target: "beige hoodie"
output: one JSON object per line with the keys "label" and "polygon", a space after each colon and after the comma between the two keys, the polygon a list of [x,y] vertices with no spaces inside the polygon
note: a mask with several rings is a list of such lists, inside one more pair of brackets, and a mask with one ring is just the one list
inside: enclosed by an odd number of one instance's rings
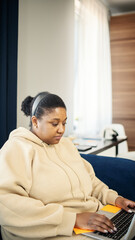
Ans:
{"label": "beige hoodie", "polygon": [[118,195],[115,191],[109,189],[106,185],[96,178],[92,166],[80,156],[76,148],[70,140],[63,137],[58,144],[52,145],[48,145],[40,140],[38,137],[28,130],[24,128],[19,128],[11,133],[9,139],[4,145],[0,151],[0,225],[2,225],[2,231],[3,239],[6,240],[42,239],[50,236],[65,235],[70,236],[72,233],[76,218],[76,213],[89,211],[94,212],[100,209],[104,205],[108,203],[114,203]]}

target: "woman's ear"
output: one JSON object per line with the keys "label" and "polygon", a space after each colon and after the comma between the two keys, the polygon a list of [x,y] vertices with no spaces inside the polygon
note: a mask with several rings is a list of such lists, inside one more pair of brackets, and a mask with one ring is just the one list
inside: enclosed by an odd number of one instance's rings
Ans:
{"label": "woman's ear", "polygon": [[36,128],[37,128],[38,124],[37,121],[38,121],[36,117],[34,116],[33,115],[31,119],[33,127]]}

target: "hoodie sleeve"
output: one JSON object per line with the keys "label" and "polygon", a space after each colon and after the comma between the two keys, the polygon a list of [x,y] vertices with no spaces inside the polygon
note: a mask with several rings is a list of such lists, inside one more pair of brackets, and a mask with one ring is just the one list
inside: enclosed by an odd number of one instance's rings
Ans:
{"label": "hoodie sleeve", "polygon": [[109,187],[96,177],[92,165],[85,160],[83,159],[84,164],[91,178],[92,182],[93,189],[92,194],[92,196],[96,198],[101,201],[102,205],[111,204],[115,205],[115,201],[118,196],[118,193],[116,191],[109,189]]}
{"label": "hoodie sleeve", "polygon": [[0,151],[0,214],[0,225],[7,231],[18,236],[26,238],[43,238],[53,236],[61,235],[65,235],[69,236],[73,234],[72,233],[76,218],[76,214],[66,211],[65,210],[62,205],[55,203],[51,203],[46,205],[40,200],[29,197],[29,191],[31,187],[32,181],[31,169],[32,163],[32,157],[34,152],[31,146],[27,145],[27,151],[23,149],[23,144],[22,144],[9,140],[3,147]]}
{"label": "hoodie sleeve", "polygon": [[72,148],[72,154],[82,161],[83,161],[85,168],[87,171],[89,175],[92,182],[92,196],[96,198],[104,205],[108,204],[112,204],[115,205],[115,201],[118,196],[118,193],[115,191],[111,189],[109,189],[109,187],[96,177],[95,174],[94,170],[92,166],[89,162],[82,158],[77,149],[71,141],[71,140],[68,139],[69,147],[70,145],[70,151]]}

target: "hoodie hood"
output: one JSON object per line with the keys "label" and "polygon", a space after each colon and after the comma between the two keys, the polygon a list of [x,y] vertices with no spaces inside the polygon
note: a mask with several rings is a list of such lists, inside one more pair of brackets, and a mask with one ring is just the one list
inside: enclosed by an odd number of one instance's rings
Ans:
{"label": "hoodie hood", "polygon": [[29,130],[23,127],[20,127],[16,129],[11,132],[9,136],[9,141],[10,139],[19,138],[23,138],[27,140],[31,141],[41,146],[43,146],[43,141],[34,134]]}

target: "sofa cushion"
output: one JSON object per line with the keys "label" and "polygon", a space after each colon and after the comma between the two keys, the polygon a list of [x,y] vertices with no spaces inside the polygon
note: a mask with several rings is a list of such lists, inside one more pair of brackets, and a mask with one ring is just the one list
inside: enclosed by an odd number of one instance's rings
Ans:
{"label": "sofa cushion", "polygon": [[135,161],[130,160],[128,159],[113,157],[107,157],[95,155],[85,154],[81,154],[82,157],[92,164],[93,167],[95,171],[96,176],[106,184],[112,189],[116,190],[118,193],[120,195],[131,200],[135,201]]}

